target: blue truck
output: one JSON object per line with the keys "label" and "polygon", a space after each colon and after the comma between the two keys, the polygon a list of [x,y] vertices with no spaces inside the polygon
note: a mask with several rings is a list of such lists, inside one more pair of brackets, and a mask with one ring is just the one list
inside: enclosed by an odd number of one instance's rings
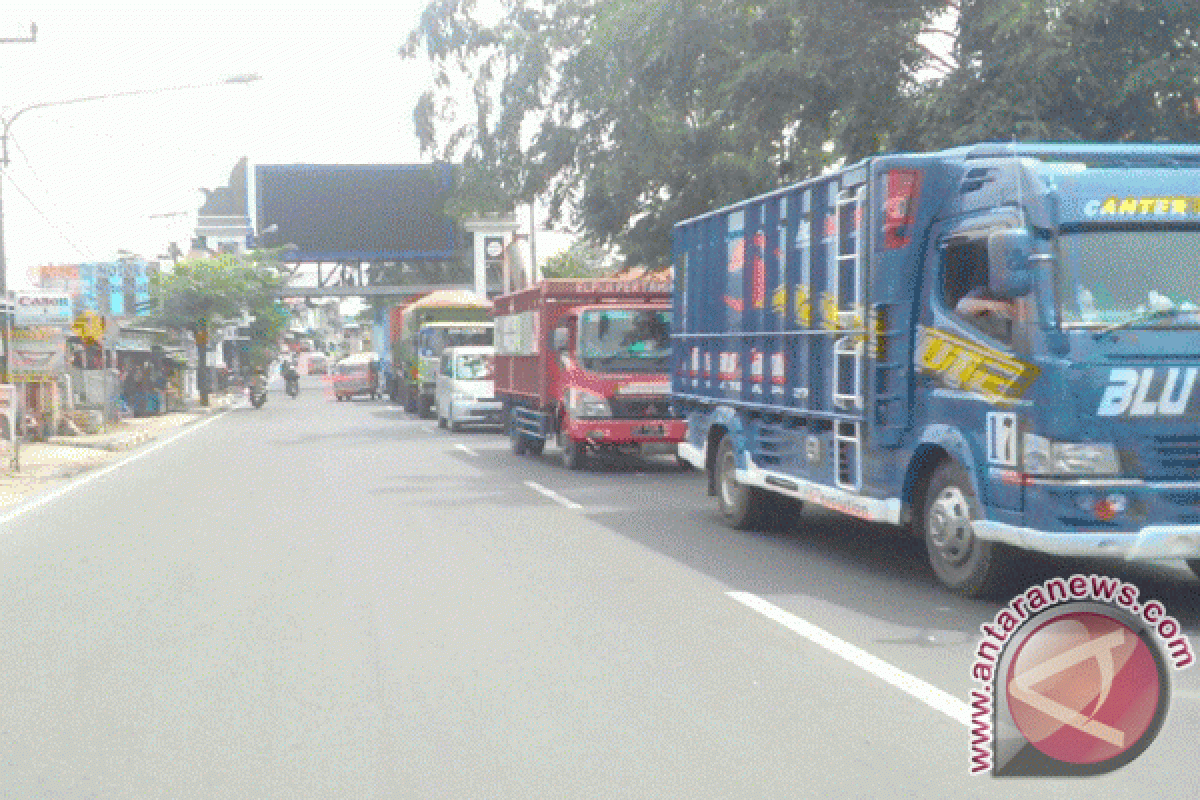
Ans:
{"label": "blue truck", "polygon": [[679,455],[708,474],[708,489],[728,523],[743,529],[807,502],[922,536],[935,574],[946,586],[970,596],[993,592],[1022,551],[1146,560],[1183,560],[1200,573],[1200,185],[1200,147],[1178,145],[1024,144],[982,144],[923,154],[884,155],[679,223],[674,230],[675,289],[671,399],[689,427]]}

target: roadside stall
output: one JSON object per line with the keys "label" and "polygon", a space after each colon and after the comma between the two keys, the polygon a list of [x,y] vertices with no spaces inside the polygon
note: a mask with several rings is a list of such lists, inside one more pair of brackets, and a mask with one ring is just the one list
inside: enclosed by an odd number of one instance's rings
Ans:
{"label": "roadside stall", "polygon": [[114,349],[116,353],[120,398],[131,415],[136,417],[159,415],[167,412],[167,379],[164,367],[165,346],[168,336],[166,330],[132,327],[121,327]]}

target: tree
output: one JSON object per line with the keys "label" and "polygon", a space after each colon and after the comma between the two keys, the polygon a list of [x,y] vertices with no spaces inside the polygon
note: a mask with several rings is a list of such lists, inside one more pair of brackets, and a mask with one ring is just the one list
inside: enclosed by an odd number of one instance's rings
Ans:
{"label": "tree", "polygon": [[[586,236],[600,245],[617,245],[628,263],[656,266],[669,262],[671,227],[678,220],[815,173],[837,161],[873,153],[888,142],[900,96],[913,90],[915,72],[928,56],[915,37],[945,0],[564,0],[550,5],[532,0],[506,0],[500,20],[481,22],[473,0],[434,0],[427,7],[404,52],[411,56],[424,51],[436,67],[435,84],[418,102],[413,116],[424,150],[486,175],[519,203],[548,193],[551,220],[573,208]],[[463,81],[471,85],[471,106],[460,109],[453,101]]]}
{"label": "tree", "polygon": [[905,147],[927,149],[986,140],[1155,141],[1196,142],[1200,138],[1200,22],[1193,6],[1163,0],[968,0],[962,4],[957,33],[957,68],[939,83],[930,86],[913,105],[900,139]]}
{"label": "tree", "polygon": [[154,321],[161,325],[189,331],[198,347],[198,372],[202,405],[208,404],[207,346],[211,336],[224,324],[241,318],[244,312],[251,316],[251,341],[244,355],[244,362],[253,367],[266,366],[277,349],[279,340],[287,323],[288,315],[279,302],[277,291],[283,284],[278,272],[272,265],[278,255],[272,251],[257,251],[246,258],[231,255],[181,261],[168,273],[162,273],[153,281],[151,289],[159,307]]}
{"label": "tree", "polygon": [[585,278],[601,276],[611,271],[610,256],[604,250],[585,240],[580,240],[573,243],[567,248],[549,257],[539,265],[539,270],[544,278]]}

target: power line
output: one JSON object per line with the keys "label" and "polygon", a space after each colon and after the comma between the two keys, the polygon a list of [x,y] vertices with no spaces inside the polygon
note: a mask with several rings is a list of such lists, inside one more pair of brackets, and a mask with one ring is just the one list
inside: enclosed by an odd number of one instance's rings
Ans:
{"label": "power line", "polygon": [[48,185],[43,181],[34,168],[32,162],[14,137],[10,133],[9,140],[24,161],[29,172],[41,187],[51,206],[52,210],[56,216],[62,219],[73,235],[78,235],[78,230],[69,222],[67,217],[55,201],[53,193]]}
{"label": "power line", "polygon": [[1,177],[6,177],[12,186],[26,201],[35,212],[39,214],[49,227],[57,233],[62,239],[79,253],[83,257],[89,259],[94,259],[94,255],[86,252],[69,237],[38,207],[24,190],[12,178],[11,174],[5,172]]}

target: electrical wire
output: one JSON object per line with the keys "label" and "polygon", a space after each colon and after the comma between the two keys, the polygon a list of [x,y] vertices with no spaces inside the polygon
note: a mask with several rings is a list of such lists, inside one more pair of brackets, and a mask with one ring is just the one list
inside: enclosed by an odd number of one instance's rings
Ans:
{"label": "electrical wire", "polygon": [[[63,220],[65,225],[73,235],[78,236],[78,230],[68,221],[66,216],[54,200],[53,193],[34,168],[32,162],[14,137],[10,134],[9,141],[15,148],[23,160],[28,171],[39,185],[50,204],[52,212],[59,218]],[[90,253],[87,257],[91,258]]]}
{"label": "electrical wire", "polygon": [[13,178],[8,172],[4,172],[3,177],[7,178],[10,184],[26,201],[30,206],[46,223],[49,227],[61,237],[64,241],[78,252],[84,259],[95,260],[94,254],[87,252],[77,244],[58,227],[37,205]]}

